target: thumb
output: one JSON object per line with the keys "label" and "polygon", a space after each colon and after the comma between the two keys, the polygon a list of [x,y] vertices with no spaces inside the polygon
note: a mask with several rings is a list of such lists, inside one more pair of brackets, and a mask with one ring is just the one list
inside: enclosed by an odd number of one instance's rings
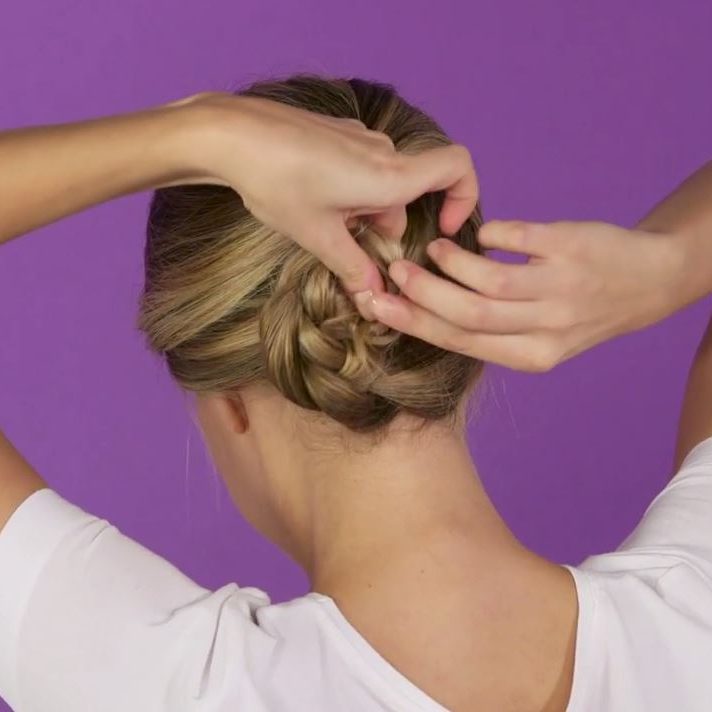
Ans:
{"label": "thumb", "polygon": [[375,292],[384,290],[383,281],[376,265],[362,248],[358,244],[347,228],[342,216],[323,218],[319,225],[295,237],[296,241],[322,261],[341,281],[346,291],[351,294],[371,290]]}

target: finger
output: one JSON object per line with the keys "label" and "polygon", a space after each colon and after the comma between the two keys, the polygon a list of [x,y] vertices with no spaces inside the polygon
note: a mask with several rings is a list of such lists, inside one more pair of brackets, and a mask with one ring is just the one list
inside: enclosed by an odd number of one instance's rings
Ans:
{"label": "finger", "polygon": [[541,257],[550,255],[556,251],[556,243],[553,230],[546,224],[517,221],[491,220],[481,226],[478,233],[478,240],[481,245],[490,249],[495,249]]}
{"label": "finger", "polygon": [[555,350],[550,343],[539,337],[532,335],[506,335],[479,333],[467,330],[452,324],[406,299],[386,292],[373,295],[371,308],[379,321],[396,330],[410,335],[449,351],[461,353],[470,357],[524,371],[545,371],[554,366],[557,361]]}
{"label": "finger", "polygon": [[534,299],[543,295],[551,279],[545,265],[529,264],[520,265],[504,263],[472,252],[461,247],[450,239],[438,239],[428,244],[426,249],[428,254],[441,271],[463,285],[488,296],[498,299],[525,300]]}
{"label": "finger", "polygon": [[317,228],[295,235],[295,240],[321,260],[342,282],[345,289],[350,293],[355,293],[370,290],[377,292],[383,290],[384,284],[377,267],[368,255],[357,243],[347,228],[343,220],[337,217],[336,219],[323,220],[322,224]]}
{"label": "finger", "polygon": [[399,154],[404,175],[399,180],[399,203],[407,204],[424,193],[443,190],[446,194],[439,218],[440,228],[445,235],[454,234],[471,214],[475,208],[479,193],[477,180],[469,151],[462,145],[451,145],[430,149],[413,155]]}
{"label": "finger", "polygon": [[379,234],[399,241],[404,235],[407,225],[407,215],[405,206],[396,206],[370,216],[370,222]]}
{"label": "finger", "polygon": [[546,314],[543,310],[541,303],[532,301],[508,301],[492,299],[460,286],[435,275],[419,266],[404,260],[399,260],[392,263],[389,268],[389,273],[404,295],[413,302],[450,323],[468,330],[488,333],[509,334],[522,333],[543,328],[546,324]]}

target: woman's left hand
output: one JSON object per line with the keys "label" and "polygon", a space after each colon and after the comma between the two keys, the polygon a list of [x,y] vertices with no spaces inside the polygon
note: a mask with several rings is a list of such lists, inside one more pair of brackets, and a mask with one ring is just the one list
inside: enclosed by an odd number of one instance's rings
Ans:
{"label": "woman's left hand", "polygon": [[686,236],[626,229],[602,222],[559,222],[543,224],[496,220],[483,225],[478,236],[482,247],[529,255],[527,264],[509,264],[461,249],[450,240],[436,240],[427,247],[431,258],[453,283],[403,259],[390,265],[390,274],[404,295],[376,294],[370,305],[380,322],[449,350],[523,371],[545,371],[600,342],[656,322],[704,295],[707,287],[695,275]]}

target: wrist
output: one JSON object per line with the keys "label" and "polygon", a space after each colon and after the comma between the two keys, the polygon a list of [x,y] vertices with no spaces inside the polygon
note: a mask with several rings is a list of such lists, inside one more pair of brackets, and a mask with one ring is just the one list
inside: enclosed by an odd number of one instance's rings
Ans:
{"label": "wrist", "polygon": [[217,98],[225,95],[219,92],[201,92],[177,101],[158,106],[155,110],[162,114],[166,129],[161,147],[161,153],[166,159],[166,168],[164,178],[157,187],[164,187],[197,183],[230,186],[228,182],[215,171],[216,162],[213,157],[226,147],[220,145],[220,136],[224,119]]}
{"label": "wrist", "polygon": [[645,235],[652,240],[651,247],[657,255],[656,261],[659,265],[659,277],[654,299],[657,303],[655,321],[668,316],[704,297],[712,291],[712,242],[694,231],[653,229],[642,227],[636,227],[635,232]]}
{"label": "wrist", "polygon": [[692,303],[708,295],[712,290],[712,240],[709,235],[696,230],[681,230],[673,233],[673,240],[680,255],[681,280],[686,298],[686,303]]}

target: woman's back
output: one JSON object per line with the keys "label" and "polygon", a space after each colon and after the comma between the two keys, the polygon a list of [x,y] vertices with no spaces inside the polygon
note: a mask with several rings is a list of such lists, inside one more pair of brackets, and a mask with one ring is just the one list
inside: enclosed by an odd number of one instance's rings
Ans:
{"label": "woman's back", "polygon": [[[203,588],[105,522],[83,512],[45,488],[32,496],[16,511],[0,537],[0,573],[5,581],[0,606],[9,635],[0,642],[0,685],[16,709],[180,712],[184,710],[327,711],[546,710],[626,712],[707,711],[712,699],[712,518],[712,437],[699,444],[618,551],[590,557],[578,567],[556,568],[560,576],[523,564],[518,574],[522,585],[495,570],[467,571],[462,575],[503,583],[468,604],[464,587],[447,583],[397,591],[388,582],[372,593],[351,592],[340,602],[316,592],[276,605],[259,589],[229,584],[213,592]],[[577,583],[579,616],[573,609],[567,580]],[[574,646],[575,660],[570,703],[566,706]]]}

